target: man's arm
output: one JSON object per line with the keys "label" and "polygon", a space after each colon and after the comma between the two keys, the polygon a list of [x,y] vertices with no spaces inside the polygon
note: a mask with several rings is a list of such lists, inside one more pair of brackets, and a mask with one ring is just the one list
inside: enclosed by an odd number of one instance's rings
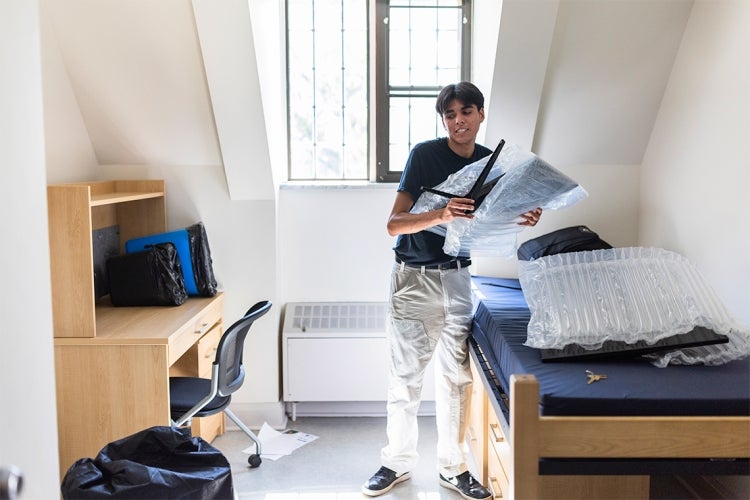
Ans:
{"label": "man's arm", "polygon": [[411,195],[405,191],[401,191],[397,194],[387,225],[387,229],[390,236],[396,236],[402,234],[412,234],[437,225],[450,222],[458,218],[470,219],[474,216],[470,213],[474,208],[474,200],[462,198],[452,198],[444,208],[417,214],[413,214],[409,212],[414,203]]}

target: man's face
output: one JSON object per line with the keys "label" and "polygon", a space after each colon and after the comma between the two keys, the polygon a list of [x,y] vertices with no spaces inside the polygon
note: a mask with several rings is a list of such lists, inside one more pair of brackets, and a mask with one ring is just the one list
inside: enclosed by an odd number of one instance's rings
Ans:
{"label": "man's face", "polygon": [[442,116],[443,124],[448,134],[450,140],[458,144],[467,144],[474,143],[480,125],[484,119],[484,110],[479,110],[476,105],[467,105],[456,99],[449,103]]}

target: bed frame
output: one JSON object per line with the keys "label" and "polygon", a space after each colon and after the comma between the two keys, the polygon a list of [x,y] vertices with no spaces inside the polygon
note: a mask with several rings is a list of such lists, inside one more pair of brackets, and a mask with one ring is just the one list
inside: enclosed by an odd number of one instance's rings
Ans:
{"label": "bed frame", "polygon": [[[492,489],[493,498],[527,499],[546,498],[621,498],[626,499],[649,498],[649,477],[647,469],[630,476],[616,473],[617,464],[625,462],[646,463],[650,460],[708,458],[722,460],[750,458],[750,417],[656,417],[640,416],[620,417],[542,416],[539,412],[539,384],[534,376],[529,374],[511,374],[509,397],[502,393],[478,345],[471,343],[471,362],[475,380],[468,420],[467,437],[481,480]],[[555,472],[540,474],[540,459],[569,459],[572,464],[595,460],[610,464],[612,470],[594,474],[582,467],[583,474]],[[509,404],[509,419],[501,409]]]}

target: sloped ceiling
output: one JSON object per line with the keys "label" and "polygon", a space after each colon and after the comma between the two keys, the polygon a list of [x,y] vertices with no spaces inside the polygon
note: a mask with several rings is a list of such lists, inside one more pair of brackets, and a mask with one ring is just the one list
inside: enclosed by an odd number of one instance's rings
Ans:
{"label": "sloped ceiling", "polygon": [[619,165],[640,165],[645,151],[693,4],[693,0],[632,0],[622,1],[560,0],[536,127],[534,147],[537,153],[560,164]]}
{"label": "sloped ceiling", "polygon": [[190,0],[123,1],[69,0],[65,2],[45,2],[76,99],[85,123],[99,164],[218,165],[222,160]]}
{"label": "sloped ceiling", "polygon": [[[487,130],[488,139],[507,136],[509,130],[523,130],[528,147],[554,164],[640,165],[649,138],[693,2],[689,0],[571,0],[536,2],[504,0],[502,24],[514,28],[500,33],[495,59],[489,63],[512,61],[512,66],[495,65]],[[205,69],[210,66],[200,45],[192,0],[127,1],[123,0],[67,0],[63,2],[45,1],[71,85],[99,164],[224,165],[231,194],[230,152],[219,137],[231,137],[235,146],[245,140],[247,124],[259,116],[235,116],[255,109],[251,106],[231,108],[232,99],[223,96],[231,123],[214,111]],[[243,170],[234,186],[271,185],[271,167],[266,157],[257,162],[247,161],[253,152],[239,151],[240,168],[259,170],[257,182]],[[557,8],[546,7],[544,33],[529,24],[540,19],[527,10],[535,5],[552,4]],[[545,38],[522,57],[506,55],[529,47],[529,33]],[[257,93],[251,98],[260,103],[258,87],[233,84],[229,90]],[[247,11],[247,0],[224,0],[234,5],[226,12]],[[247,59],[239,52],[226,55],[233,65]],[[512,104],[524,101],[518,116]],[[258,58],[276,55],[256,54]],[[201,9],[211,8],[208,2]]]}

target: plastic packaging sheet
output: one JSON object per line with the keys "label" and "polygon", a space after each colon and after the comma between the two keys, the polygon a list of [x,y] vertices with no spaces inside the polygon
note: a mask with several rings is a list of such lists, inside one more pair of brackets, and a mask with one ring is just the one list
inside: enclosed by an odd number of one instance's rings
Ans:
{"label": "plastic packaging sheet", "polygon": [[721,364],[750,355],[750,330],[740,325],[731,315],[694,265],[678,254],[660,248],[628,247],[550,255],[531,261],[519,261],[519,279],[531,311],[526,346],[560,349],[569,344],[578,344],[585,348],[596,349],[607,339],[632,343],[642,340],[651,343],[670,336],[689,332],[697,325],[729,337],[729,343],[689,348],[665,354],[650,355],[655,365],[664,367],[668,364]]}
{"label": "plastic packaging sheet", "polygon": [[[487,179],[487,183],[504,174],[476,211],[473,219],[457,219],[446,225],[435,226],[429,230],[445,237],[444,252],[450,255],[484,254],[490,256],[514,257],[517,246],[517,235],[524,227],[517,224],[520,215],[538,207],[545,209],[561,209],[572,205],[588,196],[587,192],[574,181],[531,152],[524,151],[516,145],[509,145],[500,154]],[[487,156],[455,173],[438,186],[432,186],[442,191],[459,194],[468,192],[489,160]],[[421,213],[446,207],[448,201],[445,197],[425,191],[411,209],[411,213]]]}
{"label": "plastic packaging sheet", "polygon": [[199,296],[211,297],[217,294],[217,282],[214,275],[212,264],[212,259],[207,234],[202,221],[186,228],[188,236],[193,272]]}

